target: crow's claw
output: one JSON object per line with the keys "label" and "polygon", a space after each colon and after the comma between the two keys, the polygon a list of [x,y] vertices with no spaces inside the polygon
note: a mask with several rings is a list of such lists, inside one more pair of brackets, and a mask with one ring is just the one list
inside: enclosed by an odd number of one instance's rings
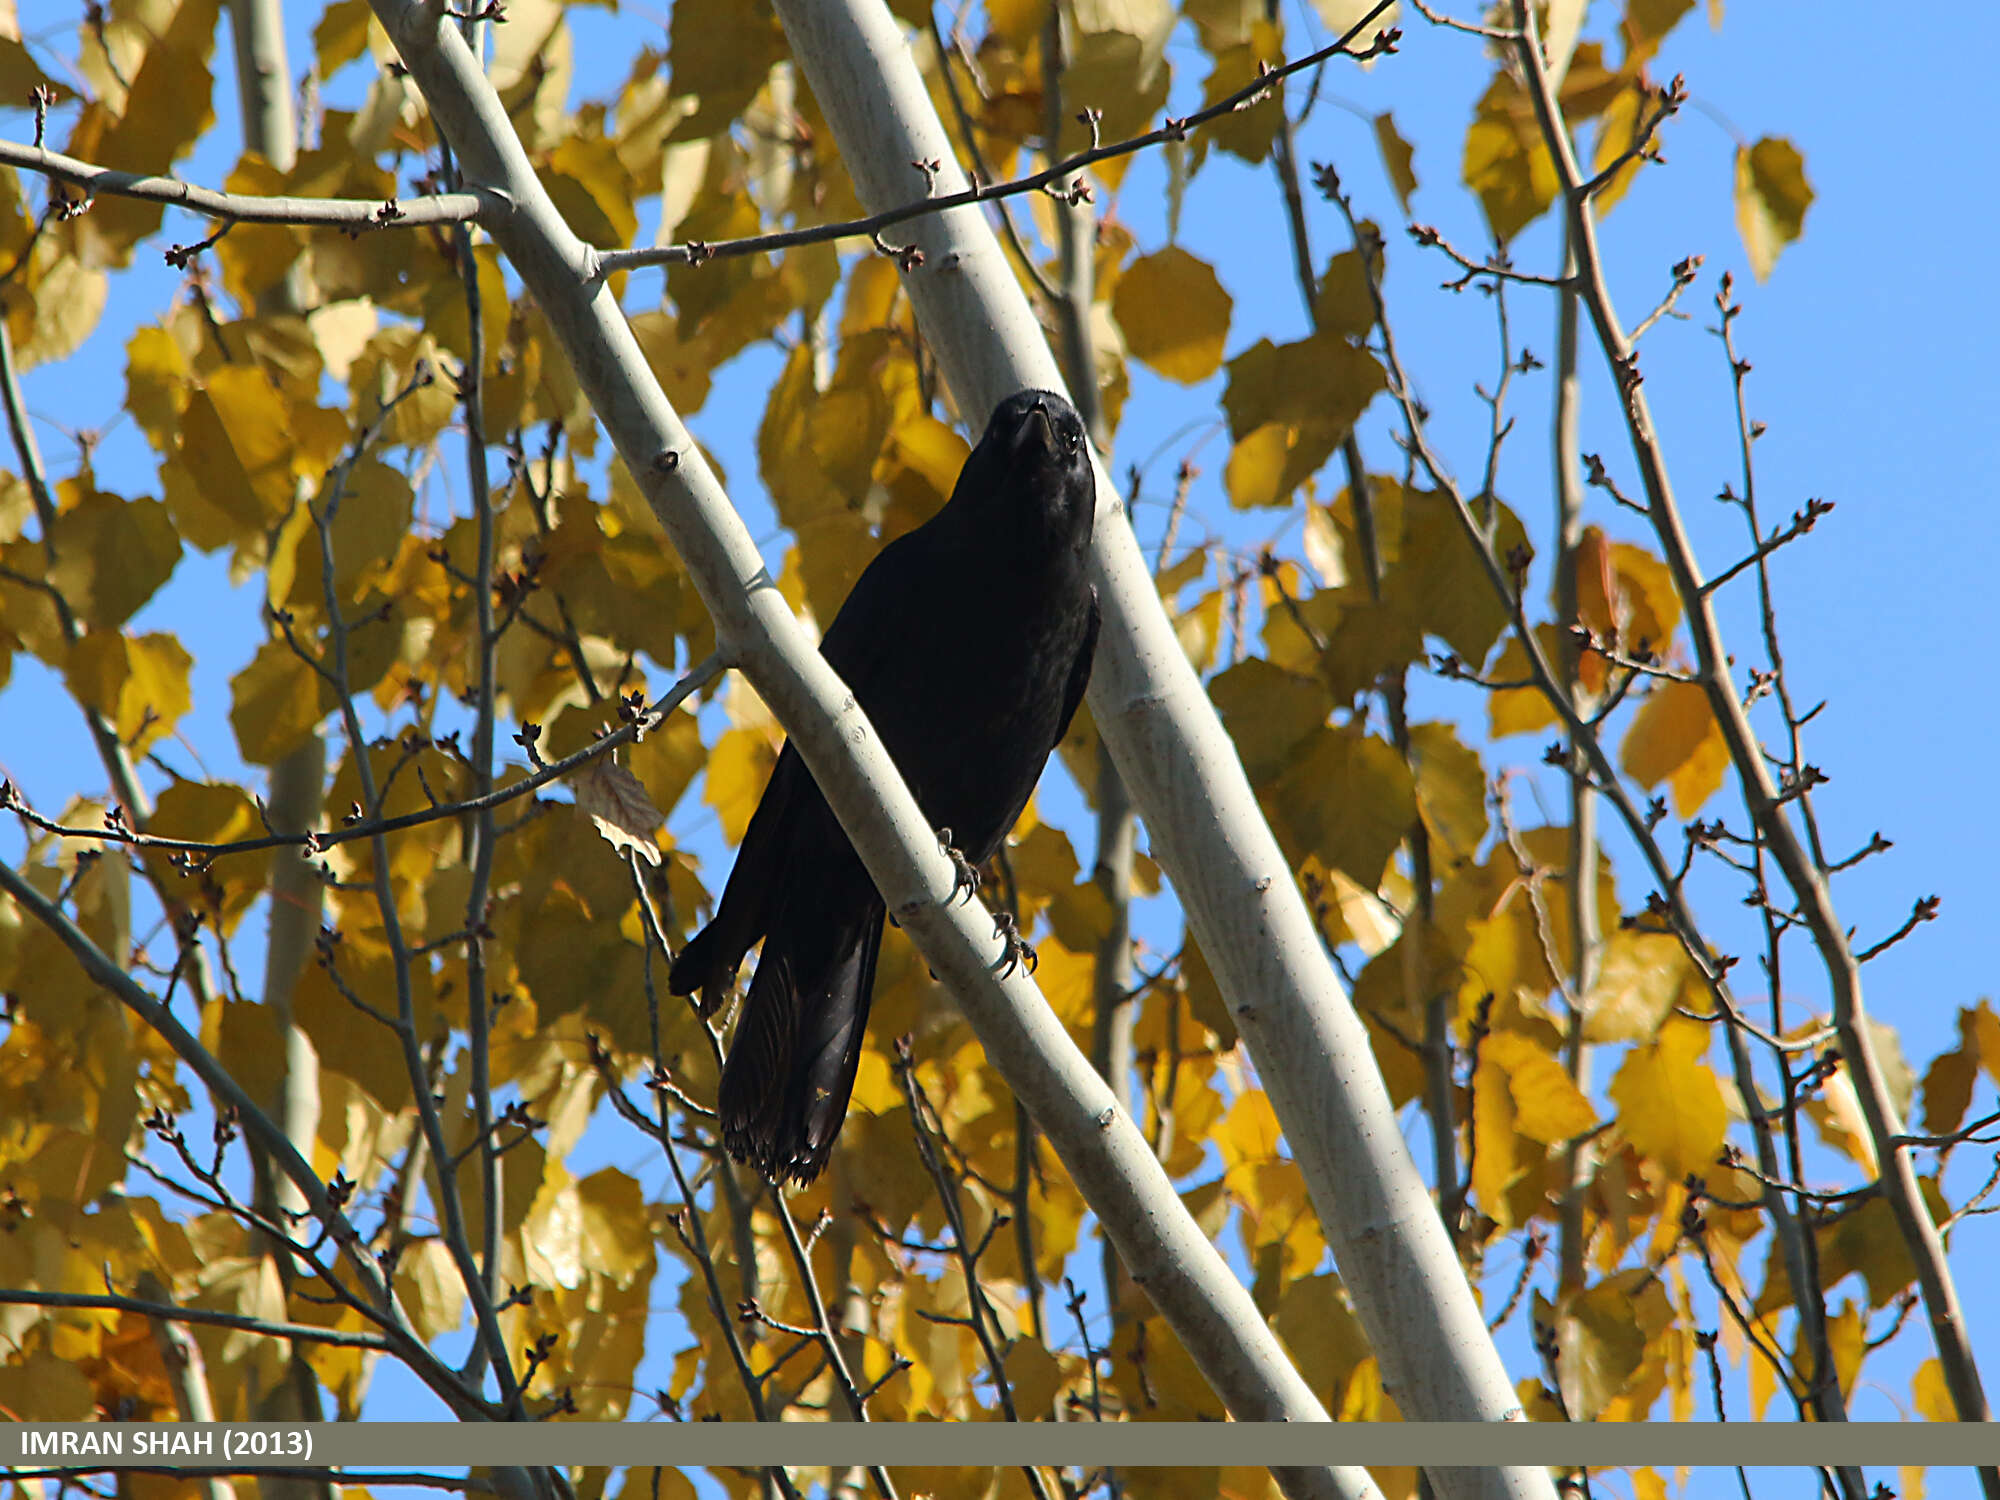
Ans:
{"label": "crow's claw", "polygon": [[977,870],[954,844],[952,830],[948,827],[937,830],[937,836],[941,850],[952,862],[954,869],[954,880],[952,890],[946,901],[947,906],[961,897],[969,903],[976,895],[980,885],[980,877]]}
{"label": "crow's claw", "polygon": [[994,934],[1002,938],[1005,946],[1003,953],[991,968],[998,978],[1009,977],[1025,964],[1028,973],[1033,974],[1037,969],[1039,960],[1036,950],[1020,934],[1016,920],[1011,912],[1001,911],[994,916]]}

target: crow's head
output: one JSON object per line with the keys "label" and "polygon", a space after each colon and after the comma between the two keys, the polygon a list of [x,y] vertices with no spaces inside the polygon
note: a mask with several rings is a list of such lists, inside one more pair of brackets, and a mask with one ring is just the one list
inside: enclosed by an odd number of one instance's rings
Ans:
{"label": "crow's head", "polygon": [[1055,392],[1027,389],[1001,401],[967,465],[959,487],[964,491],[967,479],[975,479],[983,501],[996,504],[1023,529],[1023,539],[1034,545],[1088,546],[1095,503],[1095,484],[1084,423],[1069,401]]}

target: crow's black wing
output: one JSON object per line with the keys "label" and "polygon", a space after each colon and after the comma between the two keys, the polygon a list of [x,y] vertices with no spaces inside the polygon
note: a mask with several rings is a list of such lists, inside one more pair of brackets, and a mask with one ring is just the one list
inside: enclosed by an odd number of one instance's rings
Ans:
{"label": "crow's black wing", "polygon": [[1089,590],[1087,622],[1082,642],[1072,663],[1065,686],[1061,713],[1051,750],[1061,743],[1084,696],[1091,675],[1101,622],[1101,612],[1097,593],[1093,585]]}
{"label": "crow's black wing", "polygon": [[[667,987],[675,994],[701,993],[703,1015],[712,1014],[728,996],[744,956],[778,922],[777,898],[796,862],[818,863],[840,838],[836,820],[796,747],[788,739],[749,824],[713,920],[688,943],[671,966]],[[885,689],[896,694],[894,679],[906,673],[910,634],[903,606],[926,572],[921,541],[914,532],[887,547],[857,581],[822,640],[821,652],[865,708]]]}
{"label": "crow's black wing", "polygon": [[676,956],[669,971],[668,988],[672,994],[701,993],[701,1014],[712,1015],[727,997],[745,953],[769,931],[779,873],[792,861],[802,822],[810,820],[818,793],[801,758],[789,742],[781,749],[775,768],[747,828],[714,918]]}

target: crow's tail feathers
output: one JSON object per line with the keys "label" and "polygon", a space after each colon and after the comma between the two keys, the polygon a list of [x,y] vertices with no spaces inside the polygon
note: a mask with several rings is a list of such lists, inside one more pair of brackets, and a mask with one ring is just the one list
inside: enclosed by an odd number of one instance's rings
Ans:
{"label": "crow's tail feathers", "polygon": [[884,911],[878,899],[847,911],[826,910],[776,923],[759,960],[721,1078],[717,1106],[726,1150],[775,1181],[810,1182],[824,1168],[846,1113],[858,1066],[882,935]]}
{"label": "crow's tail feathers", "polygon": [[704,1019],[717,1011],[733,985],[742,954],[734,955],[735,962],[724,962],[719,919],[704,926],[675,956],[669,969],[667,984],[669,992],[678,995],[699,994],[698,1009]]}

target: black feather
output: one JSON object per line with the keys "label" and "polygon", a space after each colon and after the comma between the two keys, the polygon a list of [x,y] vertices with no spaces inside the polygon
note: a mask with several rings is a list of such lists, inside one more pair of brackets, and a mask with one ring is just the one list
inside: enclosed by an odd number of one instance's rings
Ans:
{"label": "black feather", "polygon": [[[1087,685],[1099,622],[1097,599],[1086,574],[1096,492],[1082,422],[1067,401],[1051,392],[1023,391],[1001,403],[963,469],[949,501],[931,521],[891,543],[865,569],[823,637],[821,652],[855,694],[933,826],[952,829],[954,843],[976,865],[991,857],[1018,818]],[[794,748],[787,744],[748,829],[715,917],[674,960],[668,986],[679,995],[701,991],[704,1015],[717,1009],[750,947],[765,942],[723,1073],[718,1106],[726,1149],[775,1180],[809,1181],[823,1169],[845,1114],[858,1064],[882,932],[885,905]]]}

